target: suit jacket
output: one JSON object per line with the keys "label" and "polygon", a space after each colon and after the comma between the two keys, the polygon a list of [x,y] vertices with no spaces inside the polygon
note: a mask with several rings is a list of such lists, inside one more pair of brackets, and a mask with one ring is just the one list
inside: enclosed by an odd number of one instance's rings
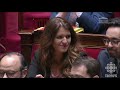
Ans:
{"label": "suit jacket", "polygon": [[[120,69],[116,69],[118,68],[116,64],[117,59],[116,61],[115,58],[110,57],[109,53],[108,53],[107,49],[103,50],[102,50],[98,56],[98,61],[99,61],[101,66],[100,77],[103,78],[111,78],[115,77],[113,78],[120,77],[120,74],[119,76],[120,72]],[[115,72],[115,70],[116,70],[116,71]]]}
{"label": "suit jacket", "polygon": [[109,18],[113,17],[113,13],[111,12],[85,12],[83,13],[82,14],[80,17],[78,17],[76,21],[79,23],[79,26],[83,27],[85,32],[88,33],[94,33],[105,34],[106,31],[103,26],[105,26],[99,23],[100,19],[100,18],[104,17],[105,18]]}
{"label": "suit jacket", "polygon": [[46,68],[47,73],[46,71],[45,73],[45,70],[44,71],[42,64],[41,66],[40,57],[40,52],[38,49],[35,53],[35,54],[31,62],[28,70],[28,74],[27,77],[29,78],[33,78],[38,74],[42,74],[40,75],[45,76],[45,74],[47,75],[46,78],[49,77],[50,77],[50,70]]}
{"label": "suit jacket", "polygon": [[[40,59],[41,55],[40,54],[40,50],[38,49],[35,53],[35,54],[29,66],[28,73],[27,77],[30,78],[34,78],[37,74],[41,74],[41,75],[46,77],[44,78],[50,78],[50,74],[51,72],[50,68],[45,68],[46,70],[43,69],[43,65],[41,63]],[[84,56],[84,57],[88,55],[84,52],[80,52],[80,56]],[[46,72],[45,73],[45,71],[46,71]]]}

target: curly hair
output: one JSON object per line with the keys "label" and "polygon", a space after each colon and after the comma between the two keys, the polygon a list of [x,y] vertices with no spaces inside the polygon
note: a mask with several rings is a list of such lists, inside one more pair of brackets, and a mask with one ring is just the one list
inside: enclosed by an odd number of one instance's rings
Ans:
{"label": "curly hair", "polygon": [[42,35],[41,34],[40,45],[40,60],[44,68],[45,71],[46,67],[51,68],[51,66],[54,62],[53,63],[54,57],[54,51],[53,44],[52,46],[55,37],[57,33],[61,27],[65,28],[65,30],[69,30],[71,34],[71,42],[67,52],[64,55],[64,59],[62,63],[63,64],[62,71],[62,72],[66,70],[65,69],[69,68],[71,67],[71,63],[73,62],[75,58],[78,54],[78,52],[79,52],[77,48],[79,44],[76,42],[78,42],[76,33],[75,32],[73,28],[69,22],[64,19],[59,17],[55,17],[55,18],[49,20],[46,25],[44,29],[44,31]]}

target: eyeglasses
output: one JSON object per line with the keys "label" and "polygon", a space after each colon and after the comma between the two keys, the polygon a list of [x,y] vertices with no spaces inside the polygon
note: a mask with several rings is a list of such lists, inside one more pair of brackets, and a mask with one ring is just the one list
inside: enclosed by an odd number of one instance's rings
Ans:
{"label": "eyeglasses", "polygon": [[109,43],[110,41],[112,45],[118,45],[120,41],[120,39],[103,39],[103,41],[107,46]]}
{"label": "eyeglasses", "polygon": [[6,74],[8,78],[14,78],[15,75],[19,72],[21,71],[8,72],[0,71],[0,78],[3,78],[5,74]]}

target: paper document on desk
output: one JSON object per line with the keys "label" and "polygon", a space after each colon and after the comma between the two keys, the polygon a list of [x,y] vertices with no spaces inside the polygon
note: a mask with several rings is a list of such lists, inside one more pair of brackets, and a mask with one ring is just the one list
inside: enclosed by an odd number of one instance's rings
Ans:
{"label": "paper document on desk", "polygon": [[[75,32],[77,33],[84,32],[84,29],[81,27],[77,28],[79,27],[73,27]],[[36,29],[33,31],[44,30],[44,27],[41,27]]]}
{"label": "paper document on desk", "polygon": [[44,27],[41,27],[36,29],[33,31],[44,30]]}
{"label": "paper document on desk", "polygon": [[81,28],[75,27],[74,26],[74,31],[77,33],[84,32],[84,29],[80,27]]}

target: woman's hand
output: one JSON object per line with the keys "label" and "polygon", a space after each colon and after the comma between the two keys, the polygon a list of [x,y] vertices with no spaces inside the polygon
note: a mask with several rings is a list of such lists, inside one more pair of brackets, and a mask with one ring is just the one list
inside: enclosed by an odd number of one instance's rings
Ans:
{"label": "woman's hand", "polygon": [[44,78],[41,74],[38,74],[38,76],[37,74],[35,78]]}

